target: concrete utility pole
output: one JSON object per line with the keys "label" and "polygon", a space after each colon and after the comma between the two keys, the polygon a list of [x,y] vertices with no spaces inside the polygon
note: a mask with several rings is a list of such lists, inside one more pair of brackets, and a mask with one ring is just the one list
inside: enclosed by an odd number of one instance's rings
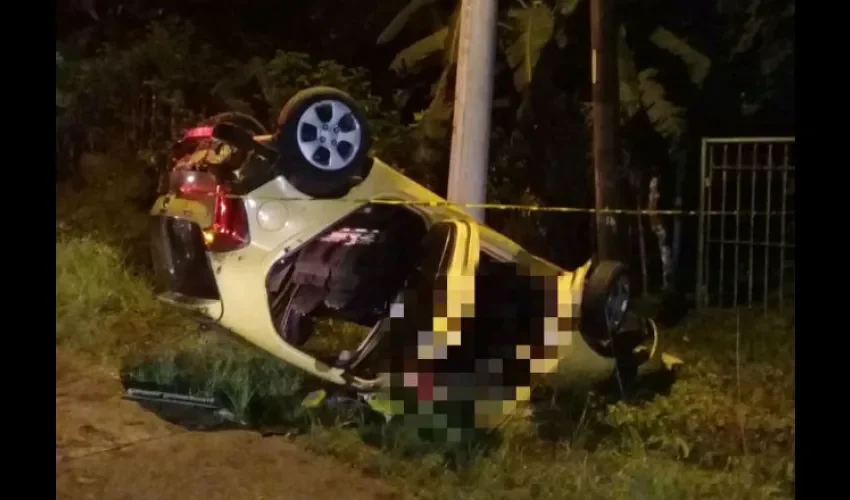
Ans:
{"label": "concrete utility pole", "polygon": [[[591,20],[591,47],[593,146],[593,156],[595,176],[596,209],[609,209],[620,208],[618,172],[619,148],[617,137],[619,124],[619,83],[617,49],[619,38],[619,24],[616,12],[616,0],[590,0]],[[622,246],[619,239],[618,219],[623,220],[613,214],[596,214],[596,251],[599,259],[621,259]]]}
{"label": "concrete utility pole", "polygon": [[[491,118],[496,42],[497,0],[462,0],[460,23],[452,140],[447,199],[452,202],[480,204],[486,202],[488,159],[491,130]],[[485,211],[481,207],[466,210],[480,222],[484,222]]]}

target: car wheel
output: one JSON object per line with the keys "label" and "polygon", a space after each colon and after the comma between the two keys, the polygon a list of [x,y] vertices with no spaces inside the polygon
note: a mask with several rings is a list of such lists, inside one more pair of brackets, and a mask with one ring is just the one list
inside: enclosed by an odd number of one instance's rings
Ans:
{"label": "car wheel", "polygon": [[594,341],[608,342],[619,329],[625,319],[631,297],[630,292],[630,284],[627,267],[622,263],[614,261],[601,261],[591,268],[589,276],[585,283],[582,300],[581,332]]}
{"label": "car wheel", "polygon": [[358,104],[347,93],[328,87],[314,87],[300,92],[291,98],[283,108],[279,116],[276,144],[280,156],[278,168],[287,181],[299,191],[313,198],[338,198],[343,196],[368,176],[372,163],[369,154],[372,137],[365,114]]}

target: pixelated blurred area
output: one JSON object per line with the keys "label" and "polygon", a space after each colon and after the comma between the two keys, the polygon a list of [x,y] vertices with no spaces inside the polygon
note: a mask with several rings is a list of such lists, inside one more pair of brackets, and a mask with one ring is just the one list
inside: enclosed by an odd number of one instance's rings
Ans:
{"label": "pixelated blurred area", "polygon": [[[564,276],[536,275],[534,269],[515,262],[487,262],[472,280],[438,280],[434,292],[417,295],[431,302],[405,308],[417,316],[394,320],[399,329],[408,328],[412,333],[398,336],[391,387],[391,399],[402,401],[407,424],[425,429],[433,427],[446,429],[445,438],[452,440],[480,430],[496,428],[507,418],[529,403],[533,386],[540,384],[559,369],[559,362],[572,345],[572,336],[580,334],[581,272]],[[445,300],[454,293],[462,296],[471,292],[474,297],[474,306],[468,302],[454,308],[455,316],[449,316]],[[457,284],[461,290],[451,290],[450,284]],[[414,345],[405,339],[416,338]]]}

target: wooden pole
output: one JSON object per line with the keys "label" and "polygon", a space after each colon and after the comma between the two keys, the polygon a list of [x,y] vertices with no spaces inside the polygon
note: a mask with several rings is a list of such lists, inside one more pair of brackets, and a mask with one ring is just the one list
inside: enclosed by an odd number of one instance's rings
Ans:
{"label": "wooden pole", "polygon": [[[591,20],[591,47],[593,146],[596,208],[601,210],[620,208],[618,164],[619,150],[617,135],[619,124],[619,86],[617,48],[619,37],[619,25],[615,10],[616,0],[590,0]],[[596,213],[596,254],[601,259],[622,260],[622,246],[619,236],[618,217],[614,215]]]}

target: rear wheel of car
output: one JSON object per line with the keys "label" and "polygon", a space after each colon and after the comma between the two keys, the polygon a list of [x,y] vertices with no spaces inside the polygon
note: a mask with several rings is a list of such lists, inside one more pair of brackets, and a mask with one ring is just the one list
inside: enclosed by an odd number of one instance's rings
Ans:
{"label": "rear wheel of car", "polygon": [[372,137],[365,114],[356,101],[344,92],[328,87],[316,87],[299,92],[288,101],[279,115],[276,145],[280,156],[278,167],[283,176],[299,191],[313,198],[338,198],[343,196],[368,176],[372,164],[369,155]]}

